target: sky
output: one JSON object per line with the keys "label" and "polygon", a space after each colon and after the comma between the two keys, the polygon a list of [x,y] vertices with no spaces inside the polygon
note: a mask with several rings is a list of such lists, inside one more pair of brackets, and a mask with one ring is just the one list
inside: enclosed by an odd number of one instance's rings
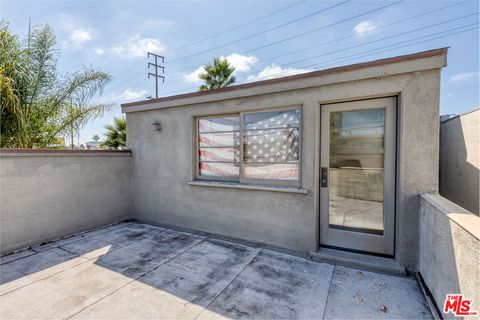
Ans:
{"label": "sky", "polygon": [[110,73],[113,78],[100,96],[94,98],[93,102],[113,103],[112,110],[100,118],[90,122],[80,132],[79,143],[89,142],[96,133],[103,139],[105,125],[111,123],[114,116],[122,117],[120,104],[144,99],[148,96],[155,97],[155,80],[147,76],[148,51],[165,56],[165,83],[159,83],[159,97],[197,91],[200,83],[198,76],[203,65],[212,61],[214,57],[225,57],[236,69],[237,83],[243,83],[423,51],[443,47],[449,47],[448,66],[442,70],[440,114],[459,114],[479,107],[479,2],[475,0],[467,1],[347,1],[137,1],[0,1],[0,18],[7,21],[12,32],[26,39],[30,17],[32,27],[44,24],[52,25],[57,36],[58,69],[66,73],[72,73],[82,68],[95,68]]}

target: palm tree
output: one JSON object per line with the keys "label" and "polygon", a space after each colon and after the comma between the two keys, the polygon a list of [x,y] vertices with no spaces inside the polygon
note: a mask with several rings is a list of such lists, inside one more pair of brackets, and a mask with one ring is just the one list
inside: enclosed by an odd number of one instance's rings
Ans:
{"label": "palm tree", "polygon": [[81,127],[89,120],[101,116],[112,107],[108,104],[92,104],[88,102],[97,94],[101,92],[111,78],[110,74],[97,70],[85,68],[72,74],[63,74],[58,71],[56,65],[57,59],[56,38],[52,28],[47,25],[35,28],[28,40],[28,45],[22,45],[18,38],[9,31],[7,23],[0,21],[0,79],[1,107],[0,146],[27,148],[52,146],[59,135]]}
{"label": "palm tree", "polygon": [[101,147],[109,149],[121,149],[126,148],[126,120],[123,118],[118,118],[114,117],[114,121],[113,125],[107,125],[103,128],[107,129],[107,131],[104,135],[106,136],[106,140],[100,143]]}
{"label": "palm tree", "polygon": [[93,141],[98,142],[96,141],[100,140],[100,137],[99,136],[95,134],[92,138]]}
{"label": "palm tree", "polygon": [[236,82],[236,78],[233,75],[235,68],[231,66],[227,59],[215,58],[212,64],[208,64],[203,67],[205,72],[199,75],[199,78],[205,82],[199,87],[199,91],[203,91],[215,89],[225,87],[230,85]]}

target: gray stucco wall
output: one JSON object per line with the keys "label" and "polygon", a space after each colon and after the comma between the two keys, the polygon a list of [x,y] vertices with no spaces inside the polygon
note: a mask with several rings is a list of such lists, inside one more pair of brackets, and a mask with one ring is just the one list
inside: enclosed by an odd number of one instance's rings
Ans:
{"label": "gray stucco wall", "polygon": [[[426,284],[430,290],[439,308],[442,310],[446,294],[460,293],[464,294],[466,298],[474,300],[473,310],[478,311],[480,298],[480,270],[479,266],[480,248],[480,218],[437,194],[425,194],[421,196],[420,227],[419,270]],[[455,318],[451,313],[444,314],[444,318]]]}
{"label": "gray stucco wall", "polygon": [[2,254],[18,249],[58,238],[91,228],[116,222],[127,217],[131,201],[131,154],[127,152],[103,152],[87,151],[82,153],[25,151],[17,153],[8,150],[0,153],[0,223],[1,235],[0,242]]}
{"label": "gray stucco wall", "polygon": [[[440,57],[434,62],[415,61],[414,65],[394,67],[404,73],[388,76],[385,67],[355,72],[354,76],[367,78],[348,82],[346,75],[332,75],[335,84],[320,78],[316,87],[292,90],[292,84],[277,84],[273,94],[271,88],[253,88],[252,95],[239,98],[225,98],[210,102],[186,103],[182,106],[168,107],[138,112],[127,112],[127,122],[129,130],[128,145],[133,154],[133,213],[136,218],[150,222],[200,230],[267,244],[304,253],[317,250],[319,245],[319,178],[320,105],[326,103],[395,95],[399,95],[398,116],[398,146],[396,233],[396,251],[395,258],[400,264],[413,270],[417,268],[419,192],[438,192],[439,122],[439,102],[440,68],[445,58]],[[290,105],[302,105],[303,110],[302,157],[302,188],[308,190],[307,194],[224,188],[188,185],[193,178],[192,167],[192,145],[194,137],[192,130],[192,119],[196,116],[264,109]],[[152,121],[161,120],[162,131],[153,131]],[[426,65],[436,65],[430,69],[406,73],[408,68],[423,69]],[[301,86],[303,81],[298,79],[293,86]]]}
{"label": "gray stucco wall", "polygon": [[480,202],[479,197],[480,191],[479,187],[480,181],[479,177],[480,167],[480,108],[472,111],[442,122],[440,126],[440,194],[450,200],[463,207],[473,213],[479,215],[479,210]]}

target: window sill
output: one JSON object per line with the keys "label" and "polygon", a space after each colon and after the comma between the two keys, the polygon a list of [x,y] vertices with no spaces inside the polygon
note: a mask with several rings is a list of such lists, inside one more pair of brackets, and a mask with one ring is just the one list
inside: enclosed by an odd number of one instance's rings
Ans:
{"label": "window sill", "polygon": [[274,186],[256,185],[252,185],[242,184],[234,182],[224,182],[212,181],[197,180],[193,181],[189,181],[188,184],[194,186],[214,187],[225,188],[241,189],[248,190],[255,190],[277,192],[293,193],[302,194],[307,194],[309,190],[293,187]]}

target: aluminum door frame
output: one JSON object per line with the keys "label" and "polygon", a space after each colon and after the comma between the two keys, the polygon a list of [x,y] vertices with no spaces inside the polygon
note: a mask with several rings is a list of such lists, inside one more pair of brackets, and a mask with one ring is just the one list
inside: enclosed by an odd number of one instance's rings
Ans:
{"label": "aluminum door frame", "polygon": [[380,98],[327,104],[321,105],[320,152],[320,168],[325,167],[329,169],[330,137],[330,112],[351,111],[385,108],[384,145],[384,231],[383,235],[377,235],[352,231],[335,229],[329,227],[329,197],[330,177],[328,177],[328,183],[326,188],[320,186],[320,245],[324,245],[344,249],[391,256],[394,256],[395,211],[395,195],[396,189],[395,185],[396,171],[396,140],[397,96],[392,97]]}

